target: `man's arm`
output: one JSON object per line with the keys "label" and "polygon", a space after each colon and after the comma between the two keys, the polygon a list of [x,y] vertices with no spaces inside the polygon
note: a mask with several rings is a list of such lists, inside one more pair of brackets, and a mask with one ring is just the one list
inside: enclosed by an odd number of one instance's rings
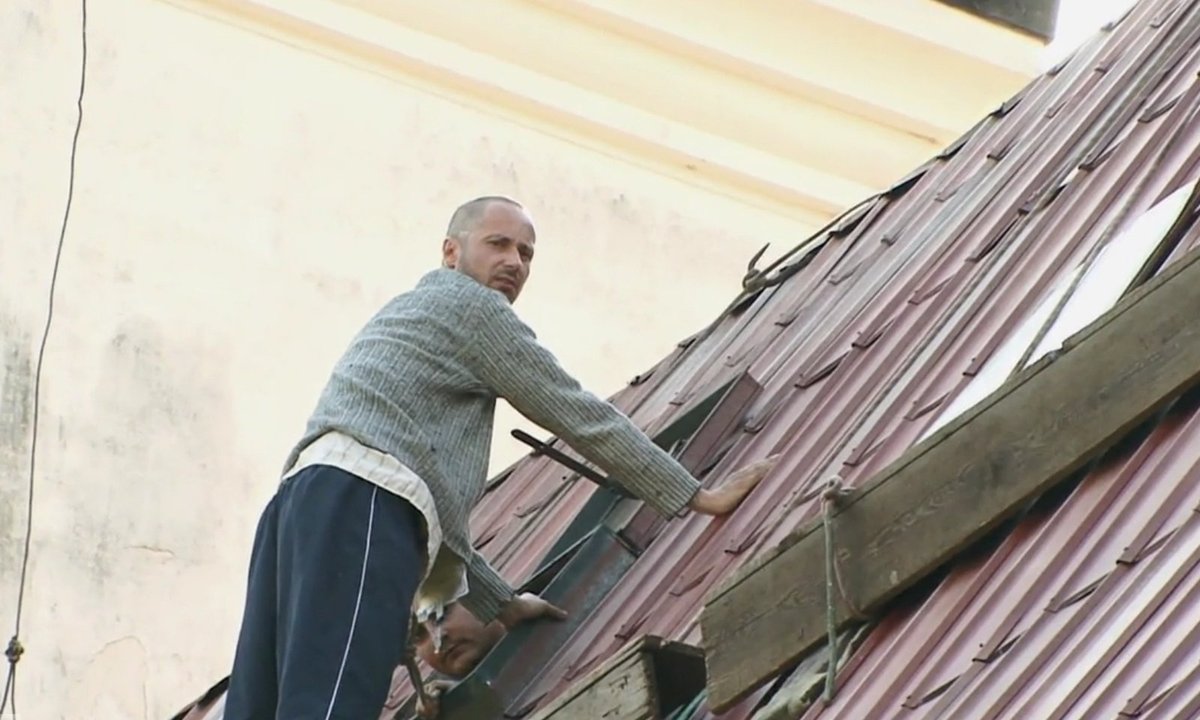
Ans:
{"label": "man's arm", "polygon": [[514,597],[514,590],[478,551],[474,551],[466,563],[468,594],[461,599],[463,605],[485,624],[497,618]]}
{"label": "man's arm", "polygon": [[544,617],[557,620],[565,619],[567,612],[531,593],[517,594],[478,551],[474,551],[467,567],[469,593],[461,599],[462,605],[485,624],[497,619],[509,630],[519,623]]}
{"label": "man's arm", "polygon": [[732,511],[765,473],[742,473],[742,482],[730,482],[717,491],[703,491],[694,477],[613,405],[587,391],[561,367],[555,357],[538,342],[533,332],[522,322],[499,294],[481,287],[467,308],[472,341],[465,350],[465,359],[472,372],[525,416],[562,438],[586,458],[617,478],[622,485],[664,515],[670,516],[689,506],[699,512],[717,515]]}

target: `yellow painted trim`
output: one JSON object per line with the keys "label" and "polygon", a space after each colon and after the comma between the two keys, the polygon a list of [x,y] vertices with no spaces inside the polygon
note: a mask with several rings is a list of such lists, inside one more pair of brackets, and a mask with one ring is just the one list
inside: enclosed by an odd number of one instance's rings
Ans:
{"label": "yellow painted trim", "polygon": [[655,116],[561,82],[550,80],[521,68],[327,0],[161,0],[172,5],[244,27],[304,49],[332,55],[462,102],[479,102],[538,129],[688,182],[797,219],[803,226],[816,228],[830,215],[872,193],[872,189],[695,130],[683,124]]}
{"label": "yellow painted trim", "polygon": [[[563,96],[563,84],[610,102],[700,133],[712,138],[805,167],[820,174],[871,187],[886,183],[943,147],[951,138],[920,137],[867,116],[846,111],[764,83],[682,57],[655,44],[636,41],[525,0],[439,0],[339,0],[398,25],[469,49],[475,54],[529,73],[528,93],[540,98]],[[500,27],[506,22],[515,27],[504,33],[479,33],[475,27]],[[495,70],[484,61],[477,70],[481,80]],[[971,122],[991,106],[971,112]],[[670,0],[655,0],[655,8]]]}
{"label": "yellow painted trim", "polygon": [[[906,13],[897,13],[893,0],[869,4],[816,0],[707,0],[702,3],[686,0],[526,0],[574,17],[585,24],[611,31],[764,84],[943,143],[954,138],[980,114],[977,107],[953,95],[936,97],[921,86],[954,86],[961,80],[1016,89],[1033,77],[1039,46],[1014,32],[929,0],[902,1]],[[889,66],[868,56],[879,48],[894,50],[904,61]],[[945,27],[952,37],[927,31],[921,25],[921,19]],[[922,80],[908,83],[894,74],[901,70]],[[359,4],[373,0],[342,0]]]}
{"label": "yellow painted trim", "polygon": [[[987,108],[961,105],[969,92],[946,93],[945,85],[975,89],[992,82],[997,103],[1024,82],[1012,70],[974,61],[964,70],[947,61],[955,52],[917,38],[885,11],[867,21],[857,16],[871,0],[846,0],[845,7],[831,13],[832,0],[808,0],[802,19],[810,24],[833,23],[829,28],[803,26],[814,43],[826,31],[872,47],[889,43],[907,55],[904,73],[879,61],[887,55],[824,40],[824,53],[798,52],[787,46],[791,35],[763,28],[773,18],[759,15],[783,0],[758,0],[738,16],[742,37],[712,24],[735,10],[740,0],[709,0],[702,7],[691,0],[250,0],[161,0],[487,111],[683,181],[792,217],[810,228],[867,195],[938,150]],[[943,7],[929,0],[886,0],[892,2]],[[773,37],[756,50],[746,38]],[[479,33],[505,22],[508,33]],[[788,33],[799,18],[779,18]],[[953,10],[953,22],[975,19]],[[547,36],[560,39],[555,46],[542,43]],[[717,9],[703,19],[698,8]],[[794,16],[798,0],[788,0]]]}

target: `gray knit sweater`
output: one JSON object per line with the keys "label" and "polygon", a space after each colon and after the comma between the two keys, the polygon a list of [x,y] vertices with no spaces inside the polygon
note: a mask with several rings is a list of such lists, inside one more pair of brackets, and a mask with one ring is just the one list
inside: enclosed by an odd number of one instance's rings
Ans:
{"label": "gray knit sweater", "polygon": [[424,276],[413,290],[392,299],[364,326],[334,368],[303,436],[284,465],[290,467],[304,448],[327,430],[337,430],[398,459],[421,477],[433,495],[446,546],[466,562],[470,591],[463,604],[484,622],[492,620],[514,591],[470,545],[469,515],[485,489],[496,396],[503,397],[526,417],[558,436],[662,514],[671,515],[684,508],[699,488],[697,481],[611,404],[584,390],[536,339],[532,331],[518,318],[503,295],[454,270],[437,269]]}

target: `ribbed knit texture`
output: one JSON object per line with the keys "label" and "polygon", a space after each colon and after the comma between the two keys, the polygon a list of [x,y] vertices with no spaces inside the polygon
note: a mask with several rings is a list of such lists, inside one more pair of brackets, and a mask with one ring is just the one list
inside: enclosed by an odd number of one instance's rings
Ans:
{"label": "ribbed knit texture", "polygon": [[682,511],[699,488],[698,481],[611,404],[580,387],[514,312],[504,296],[455,271],[440,268],[425,275],[414,290],[391,299],[360,331],[336,366],[302,437],[284,465],[290,467],[303,448],[331,428],[394,457],[419,474],[433,495],[446,546],[467,563],[470,591],[462,603],[484,622],[492,621],[514,591],[470,545],[469,514],[485,490],[496,397],[501,396],[526,417],[553,433],[665,516]]}

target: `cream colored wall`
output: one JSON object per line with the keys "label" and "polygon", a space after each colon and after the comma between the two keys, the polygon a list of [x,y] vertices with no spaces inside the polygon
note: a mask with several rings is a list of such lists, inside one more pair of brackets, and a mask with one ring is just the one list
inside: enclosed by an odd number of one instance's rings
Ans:
{"label": "cream colored wall", "polygon": [[[332,363],[356,328],[377,306],[435,264],[442,227],[456,202],[481,193],[510,193],[526,202],[540,225],[537,266],[518,310],[587,386],[608,394],[714,315],[735,292],[747,256],[769,239],[781,250],[804,234],[796,222],[656,174],[419,90],[152,0],[90,1],[89,56],[75,191],[43,375],[32,550],[22,634],[28,653],[18,668],[21,718],[164,718],[227,671],[243,594],[243,580],[254,521]],[[32,376],[63,205],[80,64],[78,2],[10,0],[0,4],[0,338],[0,623],[12,621],[24,527]],[[497,463],[514,457],[508,444],[497,452]]]}

